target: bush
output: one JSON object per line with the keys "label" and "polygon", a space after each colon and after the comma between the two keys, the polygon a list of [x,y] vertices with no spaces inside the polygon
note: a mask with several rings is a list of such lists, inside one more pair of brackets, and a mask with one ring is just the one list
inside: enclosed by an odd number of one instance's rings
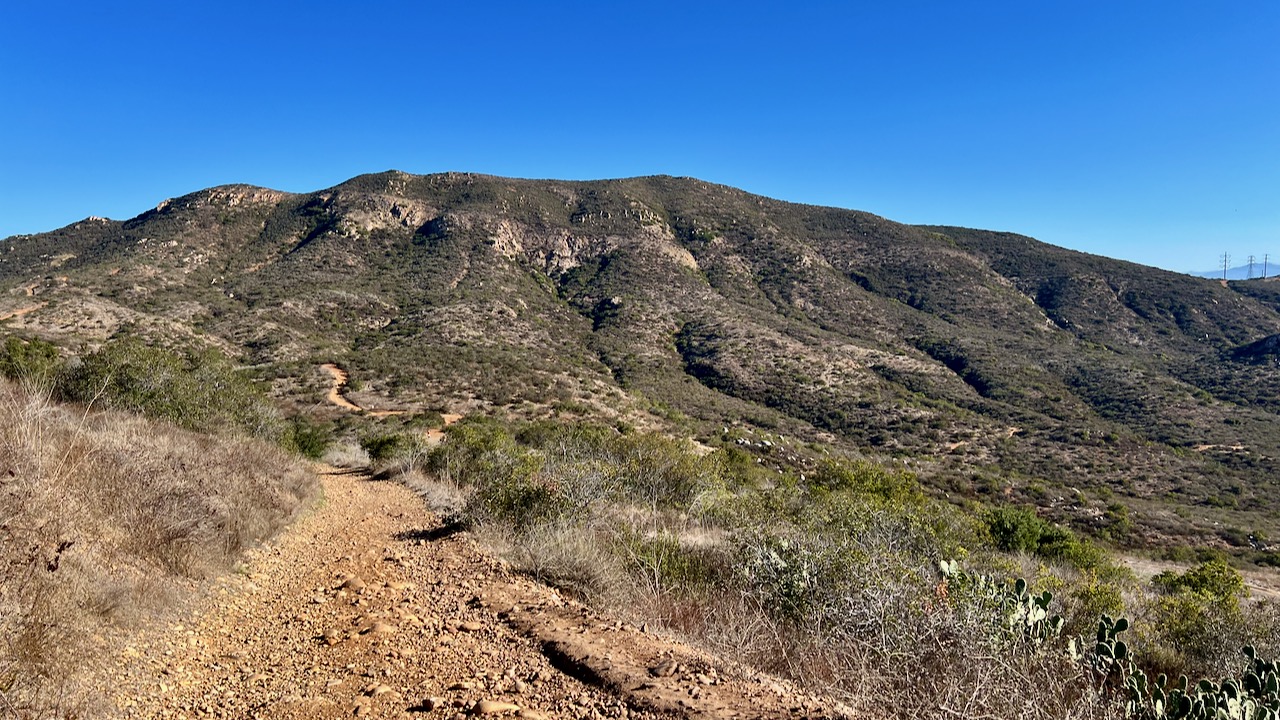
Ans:
{"label": "bush", "polygon": [[321,460],[325,455],[332,441],[332,428],[325,424],[314,422],[302,417],[295,417],[290,420],[282,436],[281,443],[286,450],[312,460]]}
{"label": "bush", "polygon": [[1169,571],[1162,572],[1153,578],[1152,583],[1168,593],[1190,592],[1212,601],[1229,603],[1245,597],[1246,593],[1243,578],[1237,570],[1220,559],[1200,564],[1180,574]]}
{"label": "bush", "polygon": [[989,510],[986,516],[986,523],[993,543],[998,549],[1008,552],[1023,552],[1034,553],[1039,550],[1042,535],[1049,529],[1047,523],[1038,517],[1033,509],[1022,507],[1002,506]]}
{"label": "bush", "polygon": [[409,439],[406,435],[397,433],[366,436],[360,439],[360,446],[367,454],[370,459],[375,462],[383,462],[391,460],[408,448],[410,444]]}
{"label": "bush", "polygon": [[873,498],[890,504],[919,504],[924,498],[922,490],[914,474],[900,471],[891,471],[879,465],[860,460],[835,460],[829,459],[822,462],[810,482],[811,487],[821,492],[851,492],[866,498]]}
{"label": "bush", "polygon": [[720,577],[720,567],[710,559],[709,554],[684,546],[677,535],[668,529],[650,535],[630,531],[622,541],[629,559],[628,568],[641,579],[654,594],[670,592],[682,595],[700,592],[719,584],[723,585],[729,578]]}
{"label": "bush", "polygon": [[56,346],[40,340],[23,340],[15,336],[8,336],[0,348],[0,375],[16,380],[33,381],[39,386],[51,387],[63,369],[64,362]]}
{"label": "bush", "polygon": [[1081,538],[1068,528],[1045,524],[1035,551],[1037,555],[1049,559],[1062,561],[1079,570],[1099,570],[1108,565],[1106,554],[1099,546],[1087,538]]}
{"label": "bush", "polygon": [[177,352],[147,345],[135,338],[111,342],[84,357],[62,377],[58,387],[65,398],[86,403],[102,402],[109,406],[132,411],[169,421],[185,428],[204,431],[236,428],[262,438],[277,438],[280,430],[277,414],[252,381],[236,371],[227,359],[215,351]]}

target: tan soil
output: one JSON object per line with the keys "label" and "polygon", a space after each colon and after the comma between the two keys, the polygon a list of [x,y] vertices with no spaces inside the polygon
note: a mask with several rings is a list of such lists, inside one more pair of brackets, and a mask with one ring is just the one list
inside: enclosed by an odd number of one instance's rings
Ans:
{"label": "tan soil", "polygon": [[[443,429],[438,429],[434,428],[426,431],[426,436],[429,441],[434,442],[440,442],[444,437]],[[446,413],[441,415],[443,426],[447,427],[459,421],[463,416],[459,414]]]}
{"label": "tan soil", "polygon": [[343,394],[349,380],[349,373],[332,363],[321,364],[321,369],[328,373],[332,378],[333,384],[326,397],[329,403],[353,412],[362,412],[363,408],[347,399]]}
{"label": "tan soil", "polygon": [[[1280,601],[1280,572],[1263,568],[1251,568],[1240,571],[1245,585],[1252,598]],[[1191,569],[1189,565],[1137,556],[1123,556],[1119,558],[1129,567],[1140,580],[1148,581],[1160,572],[1169,571],[1181,573]]]}
{"label": "tan soil", "polygon": [[477,715],[559,718],[720,718],[846,717],[833,703],[803,696],[781,682],[753,675],[673,641],[609,619],[515,573],[479,549],[468,533],[450,533],[414,494],[401,485],[335,472],[322,477],[326,500],[274,542],[249,554],[241,573],[219,580],[201,607],[180,622],[144,634],[123,650],[119,669],[101,683],[121,718],[266,717],[275,719],[385,717],[456,718]]}
{"label": "tan soil", "polygon": [[[388,417],[408,414],[408,410],[372,410],[356,404],[344,395],[349,381],[349,373],[331,362],[319,366],[332,377],[332,385],[326,397],[328,402],[340,408],[353,412],[359,412],[371,417]],[[446,426],[450,422],[446,418]]]}
{"label": "tan soil", "polygon": [[24,307],[8,311],[0,311],[0,322],[15,318],[21,317],[44,307],[47,303],[39,303],[34,305]]}
{"label": "tan soil", "polygon": [[1204,452],[1216,449],[1226,451],[1242,451],[1246,449],[1244,445],[1201,444],[1193,447],[1194,452]]}

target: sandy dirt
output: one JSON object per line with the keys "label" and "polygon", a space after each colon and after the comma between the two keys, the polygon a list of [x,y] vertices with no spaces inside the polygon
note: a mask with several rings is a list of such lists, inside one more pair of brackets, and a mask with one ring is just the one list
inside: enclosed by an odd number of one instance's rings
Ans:
{"label": "sandy dirt", "polygon": [[122,652],[118,668],[102,682],[121,718],[269,717],[273,720],[362,717],[463,718],[473,716],[544,718],[813,718],[848,716],[832,703],[800,694],[783,682],[752,674],[667,638],[607,618],[517,574],[481,550],[467,533],[450,532],[405,486],[332,471],[322,477],[326,500],[272,543],[248,554],[241,571],[218,581],[205,601],[185,618],[141,635]]}
{"label": "sandy dirt", "polygon": [[33,305],[6,311],[0,311],[0,322],[15,318],[21,317],[45,307],[46,303],[38,303]]}
{"label": "sandy dirt", "polygon": [[[1262,568],[1249,568],[1240,572],[1251,597],[1270,600],[1280,601],[1280,573]],[[1148,581],[1160,572],[1169,571],[1181,573],[1189,569],[1188,565],[1136,556],[1123,556],[1119,558],[1143,581]]]}
{"label": "sandy dirt", "polygon": [[321,369],[328,373],[332,379],[332,386],[326,397],[327,401],[341,408],[354,412],[362,412],[363,408],[347,399],[343,394],[349,380],[349,373],[332,363],[321,364]]}

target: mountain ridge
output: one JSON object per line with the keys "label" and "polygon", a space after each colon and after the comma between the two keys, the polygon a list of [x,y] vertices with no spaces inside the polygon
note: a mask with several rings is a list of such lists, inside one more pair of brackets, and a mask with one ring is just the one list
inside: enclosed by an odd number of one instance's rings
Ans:
{"label": "mountain ridge", "polygon": [[[1064,521],[1105,534],[1118,504],[1141,519],[1141,543],[1191,536],[1229,543],[1271,524],[1270,473],[1280,452],[1280,372],[1245,349],[1280,332],[1280,299],[1257,281],[1224,284],[1048,245],[1014,233],[900,224],[866,212],[783,202],[712,183],[663,175],[600,181],[524,180],[466,173],[421,176],[391,171],[359,176],[315,193],[287,193],[238,183],[189,193],[125,221],[89,221],[0,242],[0,290],[8,303],[43,301],[48,305],[5,322],[10,330],[70,345],[126,333],[217,347],[256,367],[285,404],[306,412],[320,362],[341,363],[374,407],[587,417],[690,433],[707,442],[731,441],[736,432],[768,432],[903,463],[955,499],[1028,501]],[[1198,517],[1190,531],[1173,509]]]}

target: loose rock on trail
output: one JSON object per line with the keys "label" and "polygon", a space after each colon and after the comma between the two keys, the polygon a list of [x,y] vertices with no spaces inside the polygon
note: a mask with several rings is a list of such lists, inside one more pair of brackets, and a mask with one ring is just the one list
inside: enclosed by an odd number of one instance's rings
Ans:
{"label": "loose rock on trail", "polygon": [[271,543],[248,554],[241,572],[220,580],[198,610],[182,621],[141,634],[123,653],[118,673],[109,680],[111,699],[122,718],[270,717],[274,720],[359,717],[690,718],[846,717],[837,705],[800,694],[782,682],[755,675],[669,639],[605,617],[519,575],[480,549],[467,533],[451,532],[405,486],[333,470],[323,476],[325,501]]}

